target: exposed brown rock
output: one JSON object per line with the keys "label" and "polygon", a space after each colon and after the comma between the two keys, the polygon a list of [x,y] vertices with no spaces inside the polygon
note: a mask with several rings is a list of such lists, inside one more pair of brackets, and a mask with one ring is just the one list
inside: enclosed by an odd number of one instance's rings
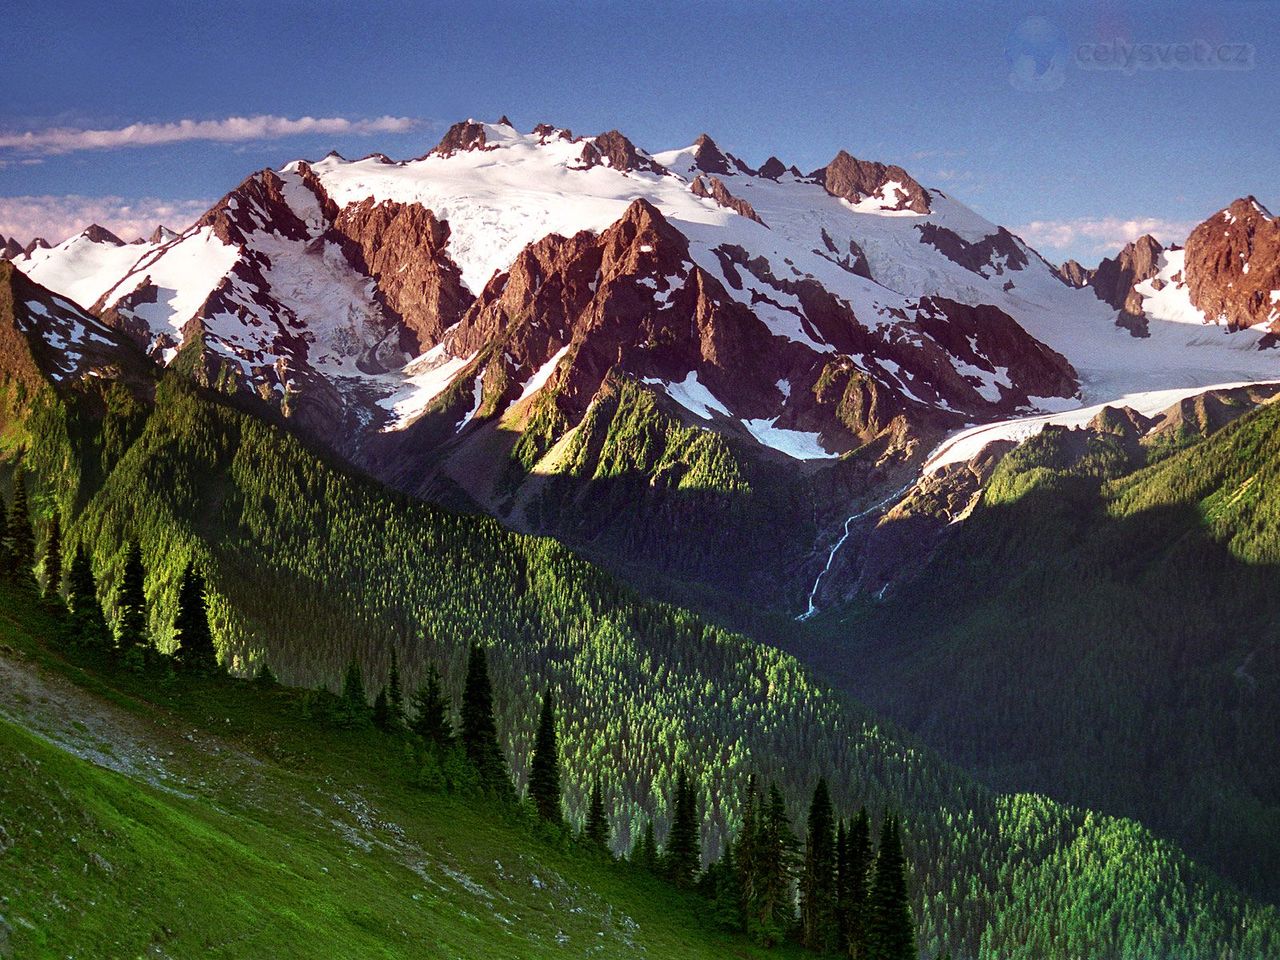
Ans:
{"label": "exposed brown rock", "polygon": [[1239,199],[1195,228],[1189,237],[1186,246],[1185,275],[1192,303],[1204,313],[1209,322],[1223,323],[1231,331],[1269,323],[1272,332],[1280,332],[1280,302],[1272,299],[1273,291],[1280,289],[1280,222],[1252,197]]}
{"label": "exposed brown rock", "polygon": [[1006,269],[1015,271],[1024,269],[1028,263],[1028,259],[1013,234],[1002,227],[997,228],[997,232],[975,243],[970,243],[951,230],[932,223],[917,225],[922,242],[933,246],[950,259],[971,271],[986,276],[984,269],[991,269],[995,275],[1003,275]]}
{"label": "exposed brown rock", "polygon": [[720,205],[733,210],[741,215],[758,223],[767,226],[758,215],[750,203],[733,195],[719,178],[714,176],[705,177],[700,173],[692,183],[690,189],[697,196],[712,199]]}
{"label": "exposed brown rock", "polygon": [[604,165],[620,172],[628,172],[636,170],[662,174],[667,173],[666,169],[640,150],[624,135],[615,129],[602,134],[584,144],[580,162],[585,170],[598,165]]}
{"label": "exposed brown rock", "polygon": [[23,248],[15,238],[6,238],[0,234],[0,260],[11,260],[23,254]]}
{"label": "exposed brown rock", "polygon": [[1142,307],[1142,297],[1135,289],[1136,285],[1154,277],[1160,270],[1160,256],[1165,248],[1150,235],[1144,235],[1124,247],[1116,257],[1101,260],[1090,281],[1096,296],[1118,311],[1117,325],[1124,327],[1136,336],[1146,336],[1147,326]]}
{"label": "exposed brown rock", "polygon": [[334,230],[344,239],[344,250],[355,268],[373,277],[385,308],[412,331],[414,343],[405,345],[416,354],[438,343],[444,331],[460,319],[474,299],[461,280],[461,273],[446,252],[450,226],[420,205],[384,201],[376,204],[371,197],[344,207],[334,220]]}
{"label": "exposed brown rock", "polygon": [[149,238],[148,242],[152,244],[159,244],[167,242],[177,237],[177,233],[163,225],[158,225]]}
{"label": "exposed brown rock", "polygon": [[565,129],[557,128],[550,124],[544,123],[540,123],[533,128],[532,133],[538,138],[541,143],[546,143],[554,139],[559,139],[569,141],[573,141],[573,136],[571,130]]}
{"label": "exposed brown rock", "polygon": [[770,156],[759,169],[758,175],[770,179],[777,180],[787,171],[787,167],[775,156]]}
{"label": "exposed brown rock", "polygon": [[847,251],[842,251],[825,228],[821,228],[820,234],[826,251],[814,249],[815,253],[826,258],[850,273],[869,279],[873,279],[869,268],[869,264],[864,251],[854,240],[850,239],[847,244]]}
{"label": "exposed brown rock", "polygon": [[38,249],[51,249],[51,244],[42,237],[36,237],[29,242],[23,249],[23,253],[28,256]]}
{"label": "exposed brown rock", "polygon": [[460,152],[489,149],[483,124],[471,119],[453,124],[434,148],[426,155],[433,156],[449,157]]}
{"label": "exposed brown rock", "polygon": [[94,243],[104,243],[113,246],[123,246],[126,244],[118,236],[105,228],[95,223],[91,225],[83,231],[82,236]]}
{"label": "exposed brown rock", "polygon": [[910,210],[919,213],[928,213],[931,209],[927,191],[900,166],[858,160],[842,149],[828,165],[813,172],[809,177],[822,184],[829,193],[855,203],[867,197],[879,194],[888,182],[896,181],[906,194],[899,194],[898,203],[889,209]]}
{"label": "exposed brown rock", "polygon": [[1073,259],[1069,259],[1054,269],[1054,274],[1066,285],[1075,288],[1081,288],[1090,285],[1095,271],[1084,267]]}

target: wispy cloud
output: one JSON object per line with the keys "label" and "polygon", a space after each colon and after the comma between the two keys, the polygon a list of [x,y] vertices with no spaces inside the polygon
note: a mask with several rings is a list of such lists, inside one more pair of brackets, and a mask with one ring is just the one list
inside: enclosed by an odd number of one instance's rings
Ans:
{"label": "wispy cloud", "polygon": [[1128,243],[1145,234],[1150,234],[1163,243],[1182,243],[1197,222],[1156,218],[1083,217],[1063,220],[1037,220],[1012,229],[1033,246],[1045,252],[1064,253],[1087,251],[1092,254],[1109,255]]}
{"label": "wispy cloud", "polygon": [[161,223],[175,229],[185,228],[213,204],[211,199],[165,200],[155,198],[127,199],[115,196],[46,195],[0,197],[0,234],[15,236],[22,244],[40,235],[55,244],[95,223],[105,227],[127,241],[140,236],[146,237]]}
{"label": "wispy cloud", "polygon": [[0,149],[35,155],[58,155],[78,151],[144,147],[191,141],[239,142],[284,138],[312,134],[355,135],[381,133],[402,133],[414,128],[422,122],[415,118],[387,116],[359,119],[339,117],[304,117],[293,119],[268,114],[249,117],[233,117],[211,120],[184,119],[165,123],[137,123],[113,129],[83,129],[60,127],[21,132],[0,132]]}

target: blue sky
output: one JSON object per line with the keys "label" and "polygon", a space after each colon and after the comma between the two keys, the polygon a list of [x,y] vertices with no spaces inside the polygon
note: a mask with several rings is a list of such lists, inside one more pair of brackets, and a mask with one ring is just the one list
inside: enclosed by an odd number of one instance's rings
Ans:
{"label": "blue sky", "polygon": [[[704,129],[726,148],[757,164],[772,153],[807,170],[822,165],[839,149],[904,166],[925,184],[947,190],[997,222],[1018,230],[1053,260],[1071,255],[1088,262],[1145,228],[1172,240],[1238,195],[1253,194],[1274,209],[1280,206],[1280,3],[862,4],[758,2],[426,2],[86,3],[48,1],[11,6],[0,39],[6,94],[0,102],[0,233],[59,237],[95,219],[129,234],[160,218],[180,227],[252,170],[337,149],[350,157],[377,150],[402,158],[424,153],[453,119],[507,115],[523,130],[545,120],[586,135],[617,127],[650,151],[688,144]],[[116,131],[139,123],[129,134],[84,135],[83,131]],[[205,125],[186,132],[165,127],[185,121]],[[221,140],[180,139],[214,131]]]}

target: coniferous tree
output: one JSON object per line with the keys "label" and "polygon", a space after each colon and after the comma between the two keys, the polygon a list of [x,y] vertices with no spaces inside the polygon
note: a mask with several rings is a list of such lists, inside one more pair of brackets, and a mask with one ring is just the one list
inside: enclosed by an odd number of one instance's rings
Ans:
{"label": "coniferous tree", "polygon": [[372,718],[374,726],[381,731],[389,733],[393,729],[389,699],[387,689],[384,685],[379,691],[375,698],[372,710]]}
{"label": "coniferous tree", "polygon": [[610,842],[610,828],[605,807],[601,779],[597,776],[594,781],[589,803],[588,812],[583,834],[585,840],[591,845],[602,850],[607,850]]}
{"label": "coniferous tree", "polygon": [[712,916],[715,923],[726,930],[741,931],[744,925],[743,910],[743,893],[740,868],[734,853],[734,844],[726,842],[721,858],[707,871],[711,882]]}
{"label": "coniferous tree", "polygon": [[818,952],[828,952],[837,946],[838,936],[836,898],[834,813],[826,780],[823,776],[817,783],[809,809],[803,865],[800,883],[801,938],[804,946]]}
{"label": "coniferous tree", "polygon": [[748,932],[757,942],[770,946],[778,943],[785,937],[794,919],[793,868],[796,845],[781,792],[776,783],[771,785],[768,798],[761,810],[752,908],[748,914]]}
{"label": "coniferous tree", "polygon": [[905,857],[902,850],[900,827],[896,817],[886,814],[882,828],[880,843],[877,852],[870,891],[867,937],[867,955],[870,960],[917,960],[914,919],[907,889]]}
{"label": "coniferous tree", "polygon": [[68,574],[67,591],[67,603],[70,615],[68,624],[69,638],[73,645],[86,649],[104,653],[111,650],[112,640],[100,602],[88,552],[83,545],[79,545],[74,554]]}
{"label": "coniferous tree", "polygon": [[844,853],[839,866],[839,910],[845,948],[852,960],[867,960],[868,876],[871,862],[870,825],[867,810],[862,808],[848,829]]}
{"label": "coniferous tree", "polygon": [[734,844],[736,851],[735,858],[739,879],[744,927],[751,912],[756,906],[760,833],[761,800],[756,777],[753,772],[748,778],[746,793],[742,802],[743,816],[742,828]]}
{"label": "coniferous tree", "polygon": [[263,661],[254,677],[254,682],[260,686],[269,688],[278,685],[278,679],[270,667],[268,663]]}
{"label": "coniferous tree", "polygon": [[486,652],[478,643],[471,647],[461,710],[463,747],[476,772],[479,783],[484,790],[505,799],[514,799],[514,789],[507,764],[498,741]]}
{"label": "coniferous tree", "polygon": [[629,859],[635,865],[649,871],[656,871],[659,864],[659,858],[653,822],[651,818],[646,818],[644,826],[634,840]]}
{"label": "coniferous tree", "polygon": [[413,697],[414,717],[410,725],[411,729],[430,745],[442,749],[453,745],[455,734],[450,714],[450,698],[444,693],[440,675],[436,666],[432,663],[428,669],[426,684]]}
{"label": "coniferous tree", "polygon": [[63,574],[62,565],[62,545],[60,515],[56,510],[51,517],[46,535],[42,571],[44,596],[55,600],[61,596]]}
{"label": "coniferous tree", "polygon": [[34,568],[35,558],[35,538],[30,518],[24,471],[20,466],[13,475],[13,501],[8,516],[8,530],[10,572],[14,582],[23,587],[31,588],[35,586]]}
{"label": "coniferous tree", "polygon": [[557,738],[554,699],[552,692],[548,690],[544,694],[531,764],[529,783],[529,795],[542,819],[558,824],[563,821],[560,764]]}
{"label": "coniferous tree", "polygon": [[405,724],[404,709],[404,700],[397,653],[393,645],[390,654],[390,664],[387,687],[387,696],[391,730],[395,731],[402,730]]}
{"label": "coniferous tree", "polygon": [[371,718],[361,667],[353,655],[345,672],[343,685],[336,711],[336,719],[340,726],[351,728],[366,726]]}
{"label": "coniferous tree", "polygon": [[179,666],[186,672],[198,675],[208,675],[218,671],[217,652],[208,615],[206,581],[190,560],[185,569],[179,586],[177,610],[174,621],[174,633],[177,643],[175,658]]}
{"label": "coniferous tree", "polygon": [[123,570],[116,592],[116,605],[118,613],[116,636],[117,647],[126,655],[147,644],[147,613],[145,595],[145,572],[139,546],[136,541],[129,541],[126,548]]}
{"label": "coniferous tree", "polygon": [[682,887],[693,887],[701,866],[700,820],[695,789],[686,770],[681,769],[678,775],[674,796],[672,820],[664,853],[666,873],[673,883]]}

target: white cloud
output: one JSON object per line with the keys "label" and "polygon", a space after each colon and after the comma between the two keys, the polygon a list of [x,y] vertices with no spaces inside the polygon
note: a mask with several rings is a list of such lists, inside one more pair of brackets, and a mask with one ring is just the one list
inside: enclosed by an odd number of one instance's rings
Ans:
{"label": "white cloud", "polygon": [[312,134],[347,134],[400,133],[413,129],[421,122],[415,118],[386,116],[366,119],[300,117],[296,119],[267,115],[209,120],[184,119],[167,123],[138,123],[115,129],[88,130],[71,128],[55,128],[17,133],[0,132],[0,148],[29,154],[54,155],[77,151],[151,146],[190,141],[238,142],[273,139]]}
{"label": "white cloud", "polygon": [[23,245],[38,235],[55,244],[80,232],[95,222],[128,241],[150,235],[156,226],[162,224],[181,231],[213,205],[213,200],[163,200],[155,198],[129,199],[113,196],[90,197],[75,195],[31,196],[0,197],[0,234],[16,237]]}
{"label": "white cloud", "polygon": [[1183,242],[1198,222],[1151,218],[1084,217],[1064,220],[1038,220],[1012,229],[1032,246],[1042,250],[1058,252],[1087,250],[1092,253],[1103,255],[1113,254],[1126,244],[1145,234],[1150,234],[1165,245]]}

